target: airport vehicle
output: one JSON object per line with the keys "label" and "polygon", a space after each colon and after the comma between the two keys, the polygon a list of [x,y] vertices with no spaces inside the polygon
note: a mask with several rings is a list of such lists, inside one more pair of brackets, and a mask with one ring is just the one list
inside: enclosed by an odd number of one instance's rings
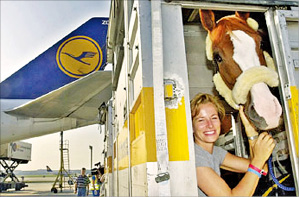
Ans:
{"label": "airport vehicle", "polygon": [[[8,189],[13,189],[13,187],[16,191],[28,186],[24,182],[20,181],[14,173],[14,171],[18,166],[20,164],[27,164],[31,159],[31,155],[32,145],[29,143],[24,142],[20,141],[10,143],[6,144],[2,144],[0,147],[0,162],[2,169],[6,171],[5,172],[1,177],[0,182],[0,192],[5,191]],[[6,180],[10,179],[10,181],[6,181]]]}
{"label": "airport vehicle", "polygon": [[0,144],[3,144],[71,129],[93,124],[98,123],[98,108],[111,97],[111,71],[103,71],[106,65],[106,37],[109,18],[99,18],[92,18],[59,41],[43,53],[6,79],[0,83],[1,119]]}
{"label": "airport vehicle", "polygon": [[[269,53],[272,54],[280,82],[277,93],[283,109],[283,116],[284,124],[283,129],[274,136],[277,141],[277,145],[272,155],[275,174],[284,185],[284,189],[292,188],[292,192],[275,187],[272,175],[261,181],[256,191],[256,195],[269,195],[272,191],[278,195],[299,195],[298,120],[299,60],[298,19],[298,1],[218,0],[190,1],[169,0],[165,1],[161,0],[152,1],[138,0],[130,1],[112,0],[109,21],[107,47],[107,61],[112,64],[112,100],[100,109],[101,119],[106,125],[105,150],[105,191],[107,196],[198,196],[195,167],[193,135],[189,101],[197,92],[204,92],[217,94],[212,79],[214,73],[213,67],[206,57],[205,46],[206,32],[201,26],[198,14],[198,9],[207,9],[214,10],[217,17],[232,14],[236,11],[250,12],[250,16],[256,20],[265,33],[268,33]],[[231,131],[220,137],[218,145],[244,158],[248,156],[247,145],[237,112],[227,105],[226,109],[231,119]],[[238,180],[241,175],[225,173],[224,177],[229,183],[234,184],[234,180]]]}

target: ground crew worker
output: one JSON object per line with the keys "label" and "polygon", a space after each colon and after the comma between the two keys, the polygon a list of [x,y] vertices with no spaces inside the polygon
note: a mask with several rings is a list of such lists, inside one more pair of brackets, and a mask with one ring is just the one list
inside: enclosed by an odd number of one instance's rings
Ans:
{"label": "ground crew worker", "polygon": [[84,168],[82,168],[81,173],[81,175],[79,175],[75,183],[75,195],[77,192],[77,196],[88,196],[89,192],[89,185],[90,181],[88,177],[87,177],[85,173],[86,173],[86,169]]}
{"label": "ground crew worker", "polygon": [[93,196],[99,196],[100,194],[100,190],[101,184],[100,179],[102,175],[99,170],[100,169],[96,169],[96,171],[91,174],[93,174],[91,182],[91,189]]}

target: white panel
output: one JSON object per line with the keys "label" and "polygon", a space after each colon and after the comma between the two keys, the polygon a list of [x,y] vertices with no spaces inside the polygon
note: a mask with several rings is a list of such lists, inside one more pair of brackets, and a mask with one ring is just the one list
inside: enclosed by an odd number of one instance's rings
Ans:
{"label": "white panel", "polygon": [[142,164],[136,166],[133,166],[131,170],[132,170],[132,196],[146,196],[148,195],[147,180],[147,172],[146,163]]}
{"label": "white panel", "polygon": [[159,196],[158,184],[156,183],[155,178],[158,172],[157,169],[157,162],[149,162],[145,165],[147,165],[147,174],[148,188],[149,188],[148,192],[148,196],[152,196],[154,197]]}
{"label": "white panel", "polygon": [[126,75],[125,72],[125,66],[123,65],[121,70],[120,72],[118,85],[117,89],[115,93],[115,114],[117,114],[117,118],[118,122],[119,123],[118,128],[122,128],[124,124],[124,109],[126,102],[126,98],[125,83],[126,85],[125,80]]}
{"label": "white panel", "polygon": [[[138,55],[139,51],[139,38],[138,34],[139,36],[139,32],[138,30],[136,34],[137,34],[135,41],[134,39],[134,42],[132,48],[132,57],[133,55],[132,59],[133,57],[133,63],[134,61],[135,60],[137,55]],[[131,69],[131,66],[130,67]]]}
{"label": "white panel", "polygon": [[119,172],[116,171],[115,170],[113,179],[114,183],[110,186],[113,187],[113,192],[114,196],[118,196],[118,178],[117,173]]}
{"label": "white panel", "polygon": [[[138,28],[138,24],[137,9],[134,9],[133,11],[132,9],[132,14],[131,14],[128,33],[129,35],[129,43],[132,48],[132,45],[135,39],[136,33]],[[135,8],[137,7],[137,2],[135,2],[133,6]]]}
{"label": "white panel", "polygon": [[114,185],[112,182],[113,179],[112,178],[112,175],[113,177],[112,173],[108,173],[107,180],[107,184],[105,185],[107,194],[107,196],[113,196],[113,192],[112,194],[113,190],[113,186]]}
{"label": "white panel", "polygon": [[134,80],[134,100],[136,100],[142,88],[142,75],[141,68],[142,67],[138,66]]}
{"label": "white panel", "polygon": [[[171,161],[169,165],[171,177],[170,176],[171,192],[172,196],[197,196],[197,181],[192,178],[194,177],[187,177],[186,175],[187,173],[191,174],[196,175],[195,166],[195,162],[183,161]],[[196,191],[193,191],[195,187]]]}
{"label": "white panel", "polygon": [[119,193],[118,191],[119,196],[129,196],[129,192],[128,185],[129,187],[128,180],[128,169],[123,169],[125,170],[120,170],[118,173],[119,189]]}
{"label": "white panel", "polygon": [[[172,161],[170,162],[169,163],[170,179],[171,189],[171,195],[174,196],[196,196],[198,195],[197,190],[197,181],[192,178],[187,178],[186,175],[188,173],[193,174],[195,177],[196,173],[195,168],[195,164],[194,162],[184,161]],[[148,162],[147,165],[147,170],[148,192],[148,196],[158,196],[158,185],[155,180],[155,178],[157,174],[157,163],[155,162]],[[196,188],[195,192],[192,188]],[[191,170],[189,169],[193,169],[193,171]]]}
{"label": "white panel", "polygon": [[138,2],[138,14],[139,42],[139,66],[142,67],[143,82],[143,87],[152,87],[153,85],[152,74],[153,74],[152,67],[152,51],[151,20],[151,1],[146,0],[146,1],[142,0]]}

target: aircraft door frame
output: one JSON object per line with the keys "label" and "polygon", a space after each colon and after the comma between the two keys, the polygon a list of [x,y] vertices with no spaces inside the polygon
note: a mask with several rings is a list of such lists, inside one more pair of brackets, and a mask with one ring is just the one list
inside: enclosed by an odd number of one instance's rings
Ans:
{"label": "aircraft door frame", "polygon": [[[299,61],[298,57],[296,53],[292,53],[292,49],[299,50],[299,40],[295,41],[289,39],[290,31],[294,31],[294,29],[291,29],[288,25],[289,22],[297,22],[297,25],[299,20],[298,7],[296,7],[295,10],[275,10],[271,9],[265,12],[266,21],[268,26],[269,33],[269,37],[271,42],[273,53],[273,57],[275,62],[277,66],[277,71],[279,75],[280,81],[280,90],[282,102],[282,105],[284,109],[284,118],[288,140],[290,154],[297,196],[299,195],[298,193],[299,177],[298,173],[299,169],[298,146],[298,130],[298,89],[299,85],[297,80],[295,76],[299,74]],[[297,106],[290,104],[295,102]],[[297,45],[295,47],[292,45]],[[295,92],[293,91],[295,88]]]}

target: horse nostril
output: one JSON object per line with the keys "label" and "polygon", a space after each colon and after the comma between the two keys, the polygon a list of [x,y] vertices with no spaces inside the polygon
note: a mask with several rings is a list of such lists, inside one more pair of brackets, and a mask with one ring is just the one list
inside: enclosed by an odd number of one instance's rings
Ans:
{"label": "horse nostril", "polygon": [[248,117],[254,124],[256,127],[262,130],[268,126],[268,125],[263,117],[259,116],[254,108],[254,104],[251,102],[247,108],[246,110],[245,108],[245,113]]}

